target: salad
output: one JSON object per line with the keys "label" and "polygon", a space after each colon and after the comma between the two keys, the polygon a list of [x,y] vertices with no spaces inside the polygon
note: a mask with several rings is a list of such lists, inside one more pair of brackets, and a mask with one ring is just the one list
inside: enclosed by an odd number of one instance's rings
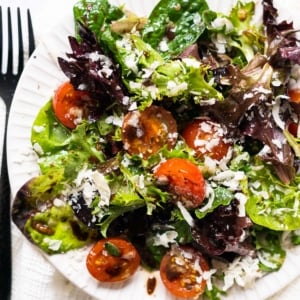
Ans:
{"label": "salad", "polygon": [[[247,287],[260,277],[280,269],[285,260],[287,248],[300,244],[299,170],[300,142],[299,115],[300,85],[300,51],[293,23],[277,20],[277,10],[271,0],[262,1],[263,19],[261,24],[253,24],[255,3],[238,1],[228,15],[211,10],[205,0],[160,0],[147,18],[137,16],[122,6],[118,7],[105,0],[79,0],[74,7],[75,36],[69,36],[70,52],[64,57],[58,57],[58,64],[66,78],[39,112],[32,125],[31,141],[38,158],[40,174],[24,184],[17,194],[12,207],[12,219],[28,239],[49,255],[63,253],[82,248],[87,249],[86,267],[93,278],[104,284],[132,280],[140,266],[148,270],[160,270],[160,280],[170,294],[182,298],[220,299],[235,285]],[[149,282],[148,294],[155,290],[155,283]]]}

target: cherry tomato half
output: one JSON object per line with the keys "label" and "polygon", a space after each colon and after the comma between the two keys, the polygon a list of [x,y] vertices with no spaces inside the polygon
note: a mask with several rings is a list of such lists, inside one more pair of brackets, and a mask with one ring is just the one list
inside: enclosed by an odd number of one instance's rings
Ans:
{"label": "cherry tomato half", "polygon": [[159,149],[166,145],[171,149],[175,146],[177,138],[177,124],[171,113],[163,108],[158,106],[151,106],[142,111],[137,110],[129,112],[124,119],[122,129],[122,140],[124,144],[124,148],[131,154],[139,154],[146,158],[153,154],[157,153]]}
{"label": "cherry tomato half", "polygon": [[290,99],[289,98],[289,102],[293,109],[294,109],[295,113],[300,114],[300,90],[298,89],[288,89],[288,92],[287,92]]}
{"label": "cherry tomato half", "polygon": [[203,272],[208,271],[209,267],[202,254],[192,247],[184,246],[179,247],[174,247],[166,253],[161,262],[160,267],[160,275],[163,283],[169,292],[173,294],[174,296],[182,298],[196,298],[203,293],[206,286],[206,281],[203,277]]}
{"label": "cherry tomato half", "polygon": [[228,151],[232,144],[225,136],[225,132],[221,125],[206,118],[196,118],[183,129],[182,135],[188,146],[194,150],[196,157],[202,159],[206,156],[210,156],[211,158],[216,160],[220,160],[227,155]]}
{"label": "cherry tomato half", "polygon": [[65,126],[73,130],[83,119],[88,119],[95,111],[97,106],[96,101],[92,99],[87,91],[75,90],[73,86],[70,82],[66,82],[59,86],[55,93],[53,97],[52,104],[54,112],[58,120]]}
{"label": "cherry tomato half", "polygon": [[154,175],[157,179],[157,183],[162,185],[166,185],[166,188],[173,194],[177,196],[178,200],[182,202],[185,207],[190,208],[195,208],[199,206],[203,201],[205,197],[205,181],[202,173],[198,166],[186,159],[180,158],[171,158],[159,164],[155,170]]}
{"label": "cherry tomato half", "polygon": [[290,98],[290,100],[291,102],[300,103],[300,90],[298,89],[289,89],[288,91],[288,95]]}
{"label": "cherry tomato half", "polygon": [[298,123],[294,122],[290,122],[288,125],[288,130],[294,137],[299,138],[300,136],[300,128]]}
{"label": "cherry tomato half", "polygon": [[140,264],[140,257],[137,251],[133,245],[129,242],[123,239],[119,238],[107,238],[97,242],[93,248],[90,251],[87,257],[86,264],[88,270],[93,277],[102,282],[117,282],[122,281],[127,279],[135,273],[138,268]]}

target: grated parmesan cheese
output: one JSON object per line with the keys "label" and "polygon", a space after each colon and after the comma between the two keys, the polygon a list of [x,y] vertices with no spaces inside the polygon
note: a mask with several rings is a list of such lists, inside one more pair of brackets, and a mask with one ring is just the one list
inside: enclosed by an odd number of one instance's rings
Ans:
{"label": "grated parmesan cheese", "polygon": [[259,269],[259,258],[253,258],[249,256],[245,256],[243,257],[238,257],[234,259],[232,263],[226,264],[216,261],[213,261],[213,267],[219,270],[223,274],[224,278],[224,284],[222,288],[223,291],[227,291],[230,288],[236,283],[238,285],[242,287],[248,287],[252,286],[255,282],[255,280],[263,276],[264,273]]}
{"label": "grated parmesan cheese", "polygon": [[60,249],[62,242],[62,240],[55,240],[48,238],[50,237],[45,237],[43,240],[44,243],[49,245],[48,246],[49,250],[56,251],[58,251]]}
{"label": "grated parmesan cheese", "polygon": [[183,217],[188,224],[192,227],[194,226],[194,221],[192,217],[188,211],[179,200],[177,203],[177,207],[178,207]]}
{"label": "grated parmesan cheese", "polygon": [[173,244],[176,243],[176,238],[178,237],[178,233],[174,230],[169,230],[171,231],[167,231],[161,234],[157,233],[155,237],[153,242],[154,246],[162,246],[166,248],[169,248],[169,244]]}
{"label": "grated parmesan cheese", "polygon": [[45,127],[43,126],[38,126],[36,125],[32,127],[35,132],[40,133],[44,131],[45,129]]}

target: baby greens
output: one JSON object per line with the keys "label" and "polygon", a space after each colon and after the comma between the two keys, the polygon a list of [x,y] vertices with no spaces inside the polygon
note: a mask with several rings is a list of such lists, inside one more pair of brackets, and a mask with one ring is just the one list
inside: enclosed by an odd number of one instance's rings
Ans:
{"label": "baby greens", "polygon": [[[295,57],[283,59],[280,45],[297,47],[292,31],[289,36],[283,33],[286,24],[277,23],[271,0],[263,1],[264,21],[261,25],[253,24],[254,2],[237,2],[228,15],[212,11],[205,0],[160,0],[147,18],[141,18],[104,0],[80,0],[74,5],[75,37],[69,37],[71,51],[64,58],[58,57],[59,65],[75,89],[85,91],[97,101],[99,110],[93,120],[80,120],[74,129],[69,129],[59,122],[54,112],[51,99],[41,109],[32,125],[31,142],[37,155],[41,174],[26,184],[17,195],[13,210],[13,218],[26,236],[48,253],[60,253],[108,236],[125,235],[138,248],[144,267],[157,269],[162,257],[173,244],[194,245],[209,258],[212,266],[215,258],[225,261],[228,268],[211,277],[214,285],[222,277],[225,291],[234,283],[233,279],[227,281],[228,270],[235,264],[251,264],[257,277],[279,269],[284,261],[286,253],[281,241],[283,233],[293,231],[291,241],[299,245],[300,211],[300,178],[298,172],[299,140],[286,129],[289,122],[298,118],[285,95],[291,67],[295,62]],[[183,205],[188,199],[180,199],[176,193],[177,186],[168,189],[170,179],[165,176],[155,177],[155,171],[161,163],[173,158],[188,160],[205,178],[205,200],[196,207]],[[230,151],[221,160],[215,160],[210,156],[200,158],[188,145],[183,135],[183,129],[194,118],[212,119],[226,129],[226,140],[230,145]],[[146,157],[141,153],[130,153],[128,142],[152,130],[163,136],[168,127],[162,115],[166,110],[175,130],[166,134],[173,142],[170,147],[167,142],[157,151],[152,151],[151,143],[155,143],[155,137],[150,138],[150,154]],[[138,125],[142,113],[153,105],[160,112],[149,128]],[[215,285],[206,289],[205,296],[216,300],[223,292]],[[127,123],[128,143],[123,140],[125,118]],[[200,145],[207,141],[198,137],[193,143]],[[277,46],[272,42],[275,34],[281,42]],[[61,233],[64,229],[71,233],[65,239]],[[219,142],[215,139],[207,146],[212,148]],[[114,252],[110,244],[106,244],[108,251]],[[57,205],[57,200],[64,202],[63,206]],[[163,122],[157,124],[157,118]]]}

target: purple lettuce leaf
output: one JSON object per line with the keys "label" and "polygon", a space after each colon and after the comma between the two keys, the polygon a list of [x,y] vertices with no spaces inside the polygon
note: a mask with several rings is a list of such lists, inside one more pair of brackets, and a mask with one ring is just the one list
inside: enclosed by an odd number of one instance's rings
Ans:
{"label": "purple lettuce leaf", "polygon": [[197,247],[201,249],[205,254],[212,256],[219,256],[229,252],[238,254],[243,256],[248,255],[254,256],[255,250],[251,244],[249,230],[252,225],[251,220],[247,217],[243,217],[239,216],[238,201],[234,200],[228,206],[220,206],[211,213],[202,219],[198,220],[196,226],[192,228],[192,235]]}
{"label": "purple lettuce leaf", "polygon": [[292,62],[296,63],[300,61],[300,49],[297,43],[297,39],[295,35],[296,30],[294,29],[293,22],[288,23],[286,20],[279,22],[277,21],[278,13],[277,9],[273,6],[273,0],[265,0],[262,2],[263,6],[263,24],[265,25],[267,38],[267,43],[266,54],[269,58],[270,64],[274,67],[278,67],[282,66],[287,63]]}
{"label": "purple lettuce leaf", "polygon": [[90,92],[93,96],[97,98],[104,107],[110,106],[113,102],[118,101],[121,106],[126,106],[125,101],[127,95],[121,79],[121,74],[115,63],[104,53],[96,39],[95,35],[87,28],[80,24],[78,26],[79,40],[74,37],[70,36],[69,41],[72,53],[66,54],[68,59],[60,57],[58,59],[59,65],[74,87],[79,90],[84,90]]}

